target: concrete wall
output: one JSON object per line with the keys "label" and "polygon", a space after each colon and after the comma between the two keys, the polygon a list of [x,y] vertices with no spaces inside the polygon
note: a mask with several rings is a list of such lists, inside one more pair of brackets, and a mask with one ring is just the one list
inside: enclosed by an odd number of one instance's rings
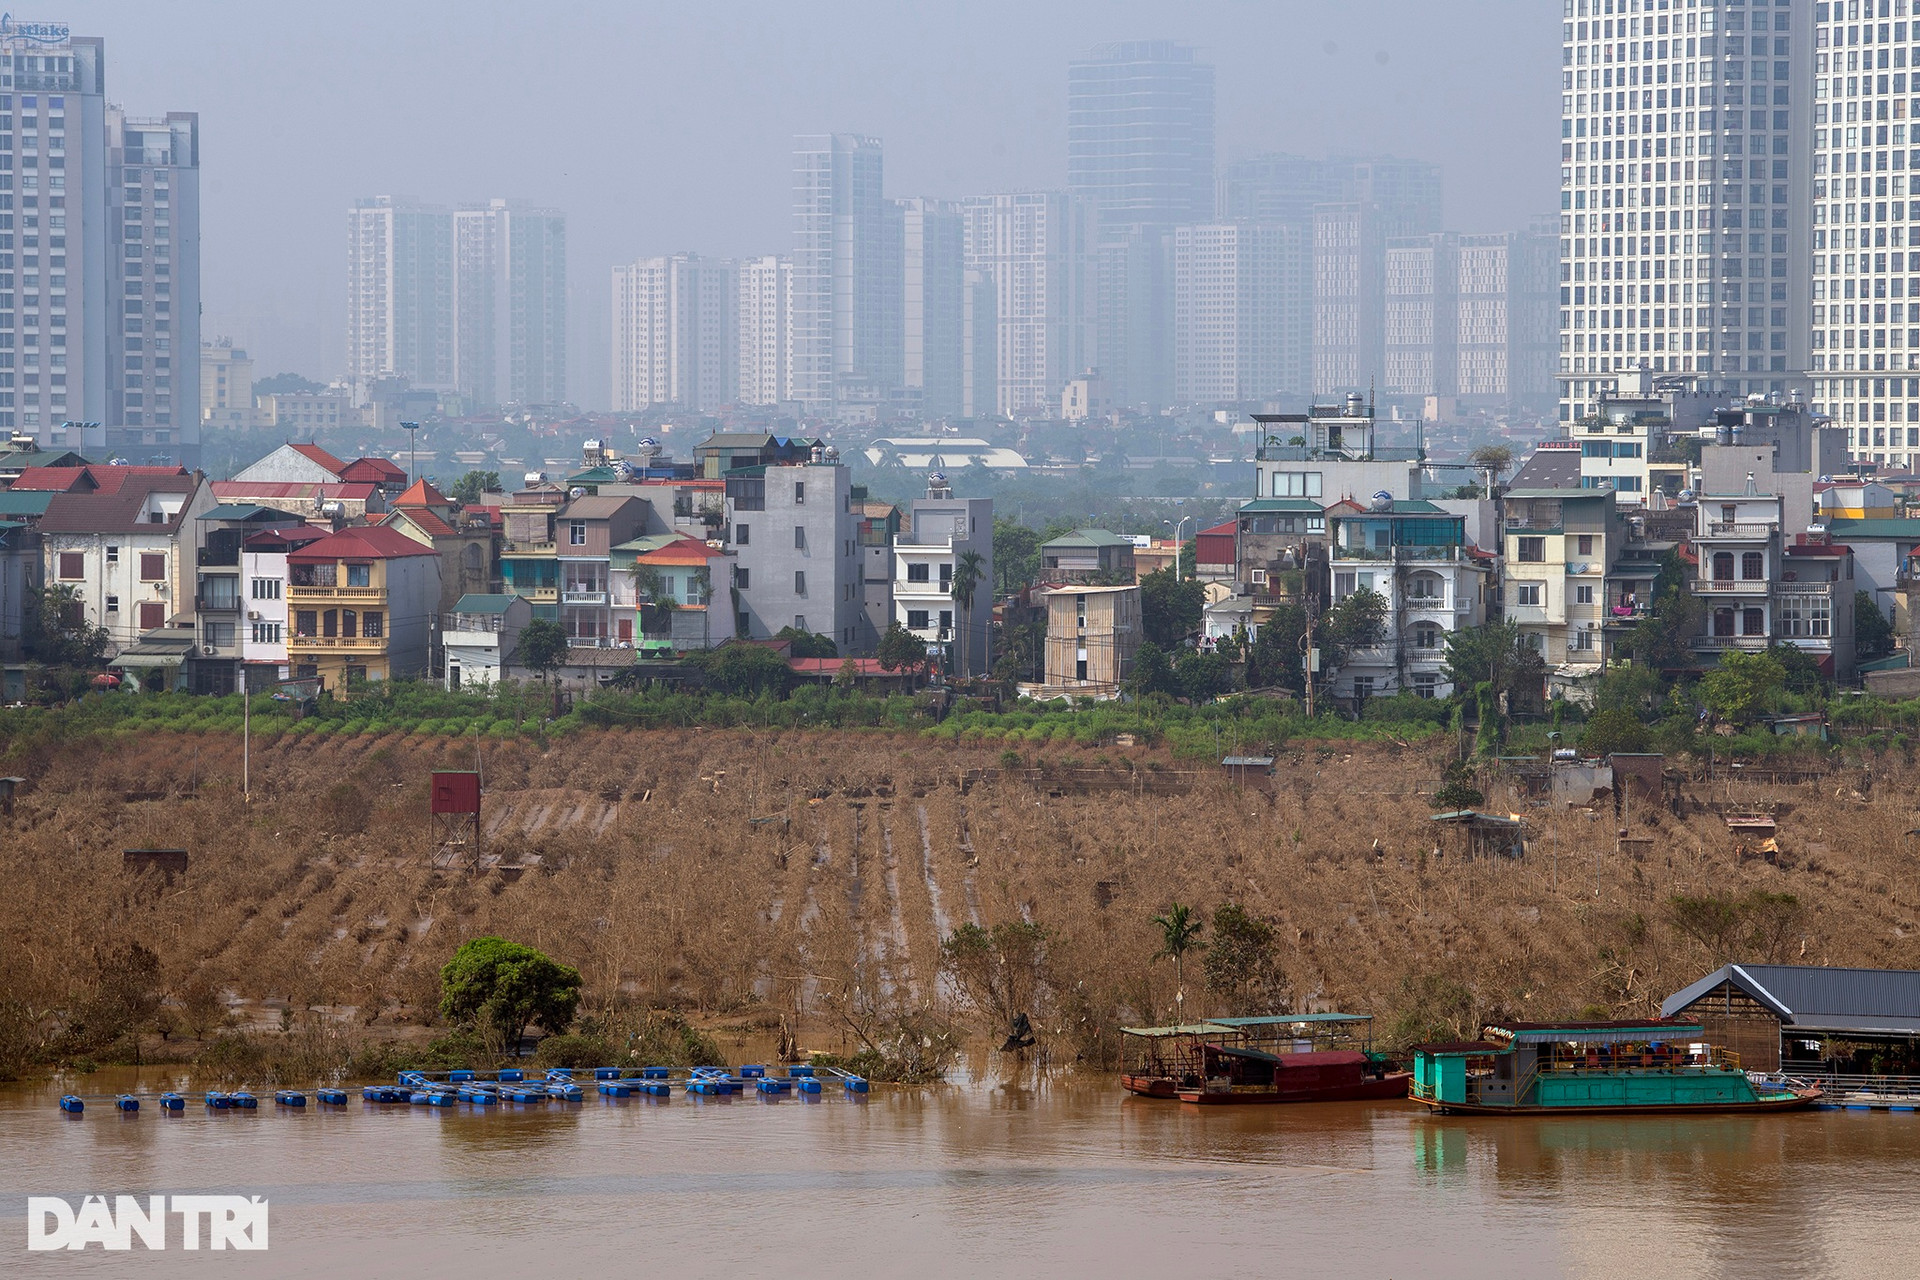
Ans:
{"label": "concrete wall", "polygon": [[[849,473],[843,465],[767,466],[763,511],[729,510],[728,530],[738,567],[747,570],[748,585],[732,593],[746,626],[735,625],[744,638],[766,639],[803,618],[806,630],[832,636],[844,656],[859,656],[864,602],[854,516],[851,511]],[[723,604],[729,599],[728,583],[715,581],[716,600]],[[743,546],[737,531],[743,523],[752,532]],[[805,574],[805,593],[797,590],[796,574]],[[796,545],[795,528],[802,530],[804,546]],[[804,498],[795,499],[798,485],[804,485]]]}

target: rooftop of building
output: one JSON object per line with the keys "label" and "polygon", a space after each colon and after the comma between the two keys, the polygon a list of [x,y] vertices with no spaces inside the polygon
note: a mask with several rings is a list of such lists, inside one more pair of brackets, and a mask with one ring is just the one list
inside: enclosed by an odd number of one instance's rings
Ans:
{"label": "rooftop of building", "polygon": [[1115,546],[1122,546],[1132,549],[1134,544],[1131,538],[1102,529],[1092,528],[1079,528],[1045,542],[1042,547],[1059,548],[1101,548]]}
{"label": "rooftop of building", "polygon": [[434,548],[422,544],[391,528],[384,526],[355,526],[331,534],[290,553],[289,560],[295,563],[317,563],[339,560],[383,560],[436,555]]}
{"label": "rooftop of building", "polygon": [[160,521],[140,519],[152,494],[166,494],[190,497],[200,483],[195,477],[181,475],[147,475],[130,477],[115,491],[57,493],[39,522],[42,533],[171,533],[177,530],[185,508]]}

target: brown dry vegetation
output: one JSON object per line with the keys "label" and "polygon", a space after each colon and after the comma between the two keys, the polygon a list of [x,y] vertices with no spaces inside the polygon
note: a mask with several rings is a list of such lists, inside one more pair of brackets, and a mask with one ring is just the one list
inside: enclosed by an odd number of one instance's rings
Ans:
{"label": "brown dry vegetation", "polygon": [[[1641,1013],[1705,970],[1712,957],[1669,923],[1671,894],[1760,890],[1797,894],[1807,911],[1772,959],[1913,968],[1918,915],[1909,837],[1916,769],[1884,762],[1790,787],[1688,783],[1680,812],[1636,805],[1631,825],[1653,843],[1639,858],[1614,854],[1614,813],[1530,811],[1530,855],[1520,862],[1436,857],[1427,801],[1445,764],[1439,750],[1372,745],[1283,756],[1271,796],[1203,773],[1186,793],[1154,796],[1131,788],[1155,753],[1108,749],[1139,768],[1113,771],[1114,790],[1057,794],[1055,784],[995,777],[998,753],[900,735],[679,730],[582,733],[554,744],[486,744],[486,856],[478,869],[439,858],[426,807],[429,770],[473,767],[472,742],[346,735],[254,744],[252,806],[239,798],[240,742],[215,734],[86,740],[26,765],[34,780],[0,830],[0,1036],[43,1035],[95,992],[115,950],[135,942],[157,954],[166,999],[156,1025],[201,1036],[240,1016],[278,1027],[285,1007],[381,1035],[432,1021],[439,969],[464,938],[493,932],[535,945],[583,971],[583,1015],[664,1006],[770,1028],[785,1020],[807,1045],[912,1017],[963,1015],[939,969],[939,942],[958,925],[1028,919],[1049,931],[1046,997],[1034,1017],[1055,1059],[1106,1060],[1117,1024],[1162,1018],[1172,1010],[1173,977],[1150,917],[1176,898],[1206,910],[1231,899],[1275,923],[1290,1002],[1437,1019],[1466,1029],[1490,1014],[1564,1015],[1592,1008]],[[1786,852],[1778,862],[1735,858],[1712,803],[1777,805]],[[124,848],[184,846],[192,868],[173,884],[121,869]],[[1207,1001],[1189,963],[1189,1014]],[[1496,787],[1489,808],[1516,805]]]}

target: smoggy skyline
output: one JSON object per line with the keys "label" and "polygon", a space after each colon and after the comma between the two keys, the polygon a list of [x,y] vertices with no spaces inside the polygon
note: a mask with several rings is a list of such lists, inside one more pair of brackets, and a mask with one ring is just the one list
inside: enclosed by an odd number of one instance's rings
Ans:
{"label": "smoggy skyline", "polygon": [[288,369],[327,379],[343,367],[345,211],[357,196],[391,192],[444,203],[507,195],[565,210],[570,224],[570,394],[587,408],[607,401],[608,267],[623,260],[684,250],[729,255],[790,251],[793,134],[853,130],[884,139],[888,195],[954,196],[1064,186],[1066,64],[1102,41],[1163,38],[1194,44],[1217,71],[1219,164],[1266,151],[1387,153],[1444,165],[1447,227],[1470,231],[1510,229],[1556,207],[1559,19],[1539,5],[1493,0],[1464,12],[1395,0],[1359,5],[1216,3],[1033,7],[991,1],[965,10],[910,13],[882,4],[838,4],[827,11],[749,2],[724,13],[655,5],[529,9],[489,3],[381,6],[350,0],[319,10],[241,7],[189,0],[162,7],[90,2],[26,14],[107,39],[108,98],[141,112],[197,110],[202,128],[204,335],[229,335],[252,350],[262,374]]}

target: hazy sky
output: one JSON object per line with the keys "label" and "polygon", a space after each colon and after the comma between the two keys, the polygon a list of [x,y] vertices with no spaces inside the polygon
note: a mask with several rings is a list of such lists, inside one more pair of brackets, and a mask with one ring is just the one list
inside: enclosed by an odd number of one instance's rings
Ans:
{"label": "hazy sky", "polygon": [[553,204],[570,216],[570,392],[588,408],[607,404],[608,268],[616,261],[683,250],[732,255],[789,250],[791,135],[852,130],[884,139],[888,195],[952,196],[1063,185],[1066,63],[1097,42],[1167,37],[1198,45],[1217,69],[1219,162],[1265,151],[1390,153],[1443,163],[1449,229],[1507,230],[1556,205],[1559,7],[1536,0],[1265,0],[1248,3],[970,0],[966,3],[494,3],[483,0],[334,0],[326,4],[79,0],[19,14],[106,38],[109,98],[138,114],[199,111],[203,192],[204,335],[228,334],[255,353],[261,375],[289,368],[325,379],[343,367],[345,210],[356,196],[392,192],[445,203],[501,195]]}

